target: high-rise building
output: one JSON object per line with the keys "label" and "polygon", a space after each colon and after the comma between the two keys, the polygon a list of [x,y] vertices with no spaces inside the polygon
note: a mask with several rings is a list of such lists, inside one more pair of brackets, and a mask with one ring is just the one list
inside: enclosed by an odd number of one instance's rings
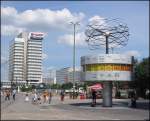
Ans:
{"label": "high-rise building", "polygon": [[45,34],[37,32],[33,32],[27,33],[28,32],[24,32],[20,34],[15,38],[15,39],[11,41],[10,45],[9,62],[9,79],[11,82],[15,82],[26,83],[26,82],[33,83],[38,83],[42,81],[42,46],[42,42],[44,35]]}
{"label": "high-rise building", "polygon": [[[56,83],[63,84],[63,83],[72,82],[73,84],[73,68],[69,67],[65,68],[63,68],[56,71]],[[75,76],[74,74],[75,78],[75,82],[80,82],[81,80],[81,72],[80,68],[75,68]]]}

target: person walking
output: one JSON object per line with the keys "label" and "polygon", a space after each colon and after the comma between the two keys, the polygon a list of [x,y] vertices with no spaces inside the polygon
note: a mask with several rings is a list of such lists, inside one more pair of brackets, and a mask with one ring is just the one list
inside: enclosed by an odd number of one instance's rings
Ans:
{"label": "person walking", "polygon": [[32,104],[35,104],[37,100],[37,96],[36,92],[33,92],[32,95]]}
{"label": "person walking", "polygon": [[10,91],[7,89],[5,92],[5,100],[10,100]]}
{"label": "person walking", "polygon": [[29,97],[27,92],[25,96],[25,101],[28,102],[29,101]]}
{"label": "person walking", "polygon": [[38,93],[37,98],[37,103],[40,104],[41,104],[41,97],[40,93]]}
{"label": "person walking", "polygon": [[131,106],[132,108],[136,108],[136,94],[135,89],[131,94]]}
{"label": "person walking", "polygon": [[93,88],[92,90],[92,106],[95,106],[96,104],[96,92]]}
{"label": "person walking", "polygon": [[38,98],[36,91],[34,94],[34,103],[37,104],[37,100]]}
{"label": "person walking", "polygon": [[52,97],[52,92],[50,90],[49,95],[49,100],[48,98],[49,101],[49,105],[51,103]]}
{"label": "person walking", "polygon": [[15,101],[16,91],[16,89],[13,89],[12,93],[13,97],[14,102]]}
{"label": "person walking", "polygon": [[64,101],[64,95],[65,97],[64,90],[62,90],[60,94],[61,98],[61,101]]}
{"label": "person walking", "polygon": [[46,98],[47,94],[46,91],[44,91],[43,96],[43,103],[46,103]]}
{"label": "person walking", "polygon": [[146,89],[145,93],[146,99],[149,99],[150,97],[150,93],[149,89]]}
{"label": "person walking", "polygon": [[7,99],[7,90],[6,89],[4,90],[5,102]]}

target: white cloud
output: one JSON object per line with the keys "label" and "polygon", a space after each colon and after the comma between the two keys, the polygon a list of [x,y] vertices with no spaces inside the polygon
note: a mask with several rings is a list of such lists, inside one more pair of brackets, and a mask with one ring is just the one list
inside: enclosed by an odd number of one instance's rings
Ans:
{"label": "white cloud", "polygon": [[[105,20],[103,19],[105,18],[97,15],[94,16],[89,19],[89,22],[99,22],[99,20]],[[104,21],[102,21],[102,22],[103,22]]]}
{"label": "white cloud", "polygon": [[[53,29],[70,29],[69,24],[69,22],[73,20],[76,21],[82,21],[85,15],[82,13],[72,13],[66,8],[65,8],[61,10],[56,10],[44,9],[26,10],[22,12],[18,12],[15,8],[11,7],[2,7],[1,10],[1,21],[2,25],[4,25],[11,26],[15,27],[12,29],[25,28],[29,30],[36,30],[40,31],[44,30],[45,31]],[[5,28],[2,28],[2,32],[4,35],[3,29]],[[10,33],[12,33],[11,31]]]}
{"label": "white cloud", "polygon": [[42,59],[44,60],[48,59],[48,55],[46,53],[42,53]]}
{"label": "white cloud", "polygon": [[134,50],[131,50],[124,53],[127,55],[136,57],[140,57],[141,55],[138,51]]}
{"label": "white cloud", "polygon": [[[65,34],[67,35],[60,36],[58,39],[58,43],[63,43],[64,44],[73,46],[74,40],[74,36],[71,34]],[[85,36],[84,32],[80,32],[82,33],[76,33],[76,42],[75,40],[76,44],[76,45],[81,46],[86,46],[87,44],[85,41]]]}
{"label": "white cloud", "polygon": [[103,24],[104,26],[105,22],[105,18],[104,18],[100,16],[96,15],[92,17],[88,20],[90,25],[91,25],[95,27],[100,27],[98,26]]}
{"label": "white cloud", "polygon": [[1,28],[2,31],[1,32],[2,35],[7,36],[16,35],[21,32],[27,30],[24,28],[17,27],[10,25],[2,25]]}
{"label": "white cloud", "polygon": [[9,7],[3,7],[1,8],[1,12],[6,16],[14,16],[14,14],[17,14],[17,10],[15,8],[11,7],[7,6]]}

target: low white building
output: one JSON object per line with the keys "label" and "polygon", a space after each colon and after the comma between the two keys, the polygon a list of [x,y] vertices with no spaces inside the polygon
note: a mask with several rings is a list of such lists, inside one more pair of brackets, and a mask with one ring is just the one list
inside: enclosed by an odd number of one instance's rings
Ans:
{"label": "low white building", "polygon": [[[69,67],[65,67],[67,68],[63,68],[56,71],[56,82],[59,84],[68,83],[69,82],[73,82],[73,68]],[[75,68],[75,82],[77,82],[81,81],[81,69],[79,68]]]}

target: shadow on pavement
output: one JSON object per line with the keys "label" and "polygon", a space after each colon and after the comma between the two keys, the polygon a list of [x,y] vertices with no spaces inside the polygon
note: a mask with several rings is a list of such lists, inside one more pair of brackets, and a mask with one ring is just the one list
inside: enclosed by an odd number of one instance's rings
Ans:
{"label": "shadow on pavement", "polygon": [[138,102],[137,105],[137,109],[142,109],[149,110],[150,108],[150,102]]}
{"label": "shadow on pavement", "polygon": [[[140,109],[149,110],[150,108],[149,102],[137,102],[137,107],[134,109]],[[129,108],[128,103],[126,102],[114,102],[112,106],[113,107],[124,107]],[[84,107],[82,108],[87,107],[91,107],[91,102],[86,102],[88,103],[73,103],[69,105],[75,106]],[[96,107],[104,107],[101,105],[103,104],[98,102],[96,105]]]}

